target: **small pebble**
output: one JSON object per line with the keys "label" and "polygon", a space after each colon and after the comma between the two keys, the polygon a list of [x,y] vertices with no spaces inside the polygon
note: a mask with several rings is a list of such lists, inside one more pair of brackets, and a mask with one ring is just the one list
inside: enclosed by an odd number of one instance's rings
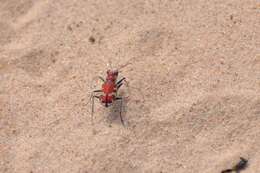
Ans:
{"label": "small pebble", "polygon": [[89,43],[90,41],[93,45],[95,43],[95,39],[92,35],[89,39]]}

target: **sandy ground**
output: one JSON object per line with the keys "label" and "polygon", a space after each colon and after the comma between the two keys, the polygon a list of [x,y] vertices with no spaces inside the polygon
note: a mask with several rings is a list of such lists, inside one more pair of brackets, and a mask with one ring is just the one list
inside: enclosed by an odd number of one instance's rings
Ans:
{"label": "sandy ground", "polygon": [[[218,173],[222,170],[233,166],[242,156],[250,160],[245,173],[260,173],[260,10],[260,2],[252,0],[100,0],[0,0],[0,172],[7,173],[175,173]],[[123,85],[119,94],[124,97],[123,116],[126,126],[121,125],[118,115],[119,105],[115,104],[114,108],[108,109],[97,103],[92,126],[90,113],[91,105],[88,101],[92,90],[100,88],[101,82],[96,79],[98,75],[104,76],[108,68],[120,68],[120,76],[127,77],[128,85]]]}

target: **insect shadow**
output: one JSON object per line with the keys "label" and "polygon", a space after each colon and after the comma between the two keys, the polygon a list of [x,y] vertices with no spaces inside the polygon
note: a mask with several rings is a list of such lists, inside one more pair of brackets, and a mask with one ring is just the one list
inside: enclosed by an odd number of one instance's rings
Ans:
{"label": "insect shadow", "polygon": [[118,123],[122,124],[124,127],[127,123],[126,118],[127,109],[127,105],[126,94],[124,90],[120,91],[118,96],[119,96],[123,99],[119,100],[116,100],[113,104],[110,110],[109,111],[107,119],[109,124],[109,126],[113,126],[111,125],[115,120],[119,120]]}
{"label": "insect shadow", "polygon": [[247,168],[248,164],[248,160],[242,157],[240,157],[240,160],[233,168],[224,170],[220,173],[230,173],[232,172],[239,173],[243,170]]}

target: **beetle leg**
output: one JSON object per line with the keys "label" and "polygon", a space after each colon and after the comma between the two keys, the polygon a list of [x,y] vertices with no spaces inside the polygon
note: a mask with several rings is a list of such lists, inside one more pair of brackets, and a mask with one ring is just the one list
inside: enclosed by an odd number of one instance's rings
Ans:
{"label": "beetle leg", "polygon": [[119,80],[116,84],[116,85],[120,85],[122,82],[123,81],[127,78],[124,77],[123,78]]}
{"label": "beetle leg", "polygon": [[124,84],[122,83],[125,79],[125,78],[124,76],[123,78],[119,80],[116,84],[116,88],[118,89]]}
{"label": "beetle leg", "polygon": [[100,80],[103,80],[101,81],[105,82],[105,79],[100,76],[98,76]]}
{"label": "beetle leg", "polygon": [[124,83],[119,83],[121,84],[117,85],[117,89],[119,89],[123,84]]}
{"label": "beetle leg", "polygon": [[93,93],[98,92],[102,92],[102,90],[94,90]]}

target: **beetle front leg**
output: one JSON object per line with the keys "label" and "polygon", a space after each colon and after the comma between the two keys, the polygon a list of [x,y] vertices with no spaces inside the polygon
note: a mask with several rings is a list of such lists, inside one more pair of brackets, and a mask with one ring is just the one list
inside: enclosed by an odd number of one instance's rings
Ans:
{"label": "beetle front leg", "polygon": [[98,76],[100,80],[103,80],[101,81],[105,82],[105,79],[100,76]]}
{"label": "beetle front leg", "polygon": [[126,79],[124,76],[123,78],[119,80],[116,84],[117,89],[118,89],[124,84],[122,82]]}
{"label": "beetle front leg", "polygon": [[126,78],[124,76],[123,78],[119,80],[116,84],[116,85],[120,85],[118,84],[122,83],[122,80],[123,82]]}

